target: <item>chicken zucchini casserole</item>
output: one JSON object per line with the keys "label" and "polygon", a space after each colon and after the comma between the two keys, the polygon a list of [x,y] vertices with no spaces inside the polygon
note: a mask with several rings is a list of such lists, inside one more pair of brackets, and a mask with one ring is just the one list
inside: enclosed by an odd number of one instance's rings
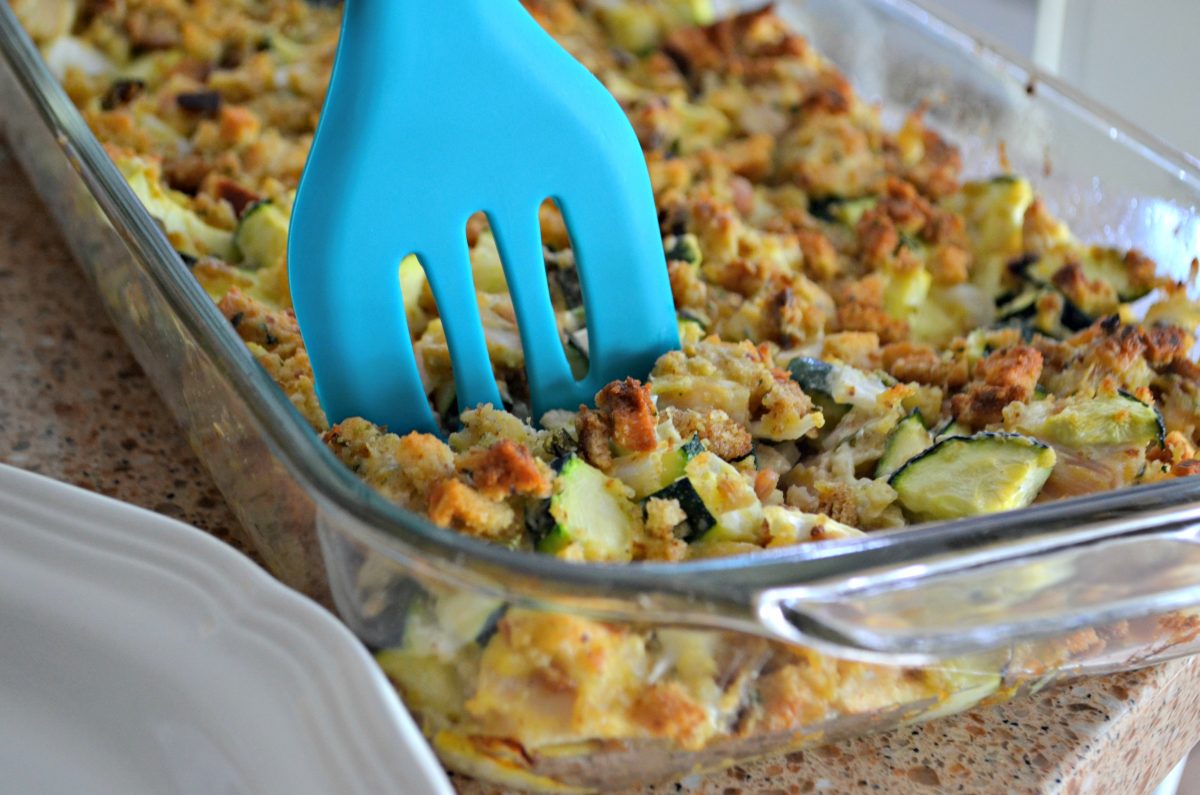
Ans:
{"label": "chicken zucchini casserole", "polygon": [[[310,365],[290,307],[285,256],[289,213],[329,77],[341,14],[335,4],[279,0],[15,0],[17,12],[133,189],[247,346],[337,458],[386,497],[440,525],[497,544],[579,562],[679,561],[845,538],[913,523],[966,517],[1199,473],[1200,370],[1190,357],[1200,309],[1140,253],[1079,242],[1016,173],[963,182],[960,153],[913,112],[896,130],[768,6],[719,21],[704,1],[524,0],[534,17],[601,78],[627,111],[642,144],[652,179],[683,347],[662,357],[646,379],[610,383],[589,407],[530,419],[520,341],[495,242],[481,215],[466,227],[479,303],[504,406],[458,411],[444,330],[419,262],[409,257],[398,267],[417,360],[447,435],[396,435],[359,418],[330,424],[314,392]],[[1012,691],[1001,664],[912,669],[840,661],[806,650],[724,633],[615,625],[562,614],[505,607],[465,593],[427,589],[407,597],[402,632],[378,657],[447,761],[463,769],[529,787],[614,785],[813,740],[833,720],[897,712],[925,717]],[[552,202],[541,216],[547,278],[568,356],[581,373],[587,368],[586,324],[567,231]],[[1110,641],[1090,630],[1030,656],[1019,668],[1026,676]],[[648,744],[661,750],[659,767],[594,771],[587,760]]]}

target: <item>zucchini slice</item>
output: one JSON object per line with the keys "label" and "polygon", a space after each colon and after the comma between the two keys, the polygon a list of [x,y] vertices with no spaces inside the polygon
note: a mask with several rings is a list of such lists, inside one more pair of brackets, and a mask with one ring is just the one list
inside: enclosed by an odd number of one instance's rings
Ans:
{"label": "zucchini slice", "polygon": [[681,310],[678,314],[678,319],[681,324],[693,324],[697,326],[702,333],[707,333],[710,323],[705,317],[695,312],[687,310]]}
{"label": "zucchini slice", "polygon": [[[197,257],[212,255],[233,263],[236,259],[233,236],[228,230],[216,228],[205,221],[186,203],[186,197],[166,187],[156,174],[150,171],[148,161],[136,156],[117,156],[115,162],[137,197],[159,224],[175,249]],[[156,117],[146,116],[144,120]]]}
{"label": "zucchini slice", "polygon": [[1183,329],[1194,336],[1200,328],[1200,306],[1191,300],[1186,291],[1171,292],[1157,299],[1147,310],[1143,323],[1147,325],[1172,325]]}
{"label": "zucchini slice", "polygon": [[873,409],[878,398],[888,387],[878,376],[847,365],[830,363],[819,359],[804,357],[799,357],[789,362],[788,369],[793,378],[809,397],[825,397],[842,406],[858,406]]}
{"label": "zucchini slice", "polygon": [[584,362],[590,361],[590,348],[588,331],[586,327],[575,330],[566,333],[567,346],[577,352]]}
{"label": "zucchini slice", "polygon": [[884,451],[877,465],[875,473],[875,478],[884,478],[888,477],[911,459],[932,445],[933,440],[924,423],[920,410],[914,410],[897,424],[889,434],[884,444]]}
{"label": "zucchini slice", "polygon": [[675,499],[687,517],[682,538],[689,543],[699,539],[715,526],[716,518],[711,514],[692,484],[687,478],[682,478],[655,493],[649,497],[667,500]]}
{"label": "zucchini slice", "polygon": [[907,319],[915,312],[922,311],[929,295],[933,277],[925,267],[917,267],[901,272],[889,273],[884,293],[884,308],[888,315],[900,319]]}
{"label": "zucchini slice", "polygon": [[1063,295],[1063,308],[1060,321],[1063,327],[1069,331],[1074,332],[1083,330],[1091,326],[1097,318],[1086,312],[1068,298]]}
{"label": "zucchini slice", "polygon": [[1038,300],[1045,291],[1034,287],[1027,287],[1019,292],[1004,294],[997,299],[997,321],[1005,321],[1030,318],[1036,316],[1036,304]]}
{"label": "zucchini slice", "polygon": [[[680,448],[685,457],[684,462],[688,461],[704,452],[705,448],[698,434],[694,434],[693,437]],[[753,453],[753,445],[752,447],[752,455]]]}
{"label": "zucchini slice", "polygon": [[814,541],[833,540],[865,536],[862,531],[834,520],[825,515],[805,513],[786,506],[765,506],[764,512],[769,538],[769,547],[790,546]]}
{"label": "zucchini slice", "polygon": [[[1060,252],[1032,259],[1013,272],[1026,283],[1025,289],[998,309],[1000,320],[1037,317],[1036,300],[1048,292],[1055,292],[1064,300],[1060,324],[1068,331],[1080,331],[1092,325],[1098,318],[1118,311],[1118,304],[1136,300],[1149,292],[1149,286],[1136,284],[1122,253],[1115,249],[1088,247],[1073,257]],[[1078,263],[1087,281],[1086,286],[1065,289],[1054,282],[1055,276],[1070,263]],[[1050,334],[1050,329],[1037,329]]]}
{"label": "zucchini slice", "polygon": [[710,514],[716,519],[715,525],[703,536],[704,540],[758,542],[763,530],[763,508],[753,488],[733,466],[712,453],[706,452],[691,459],[686,465],[686,477]]}
{"label": "zucchini slice", "polygon": [[1080,331],[1092,325],[1096,318],[1081,308],[1065,295],[1050,287],[1028,287],[1017,294],[1003,296],[998,300],[997,319],[1002,324],[1016,324],[1051,337],[1063,337],[1060,329],[1046,325],[1049,321],[1037,311],[1039,299],[1046,294],[1057,292],[1062,301],[1062,309],[1059,322],[1064,330],[1071,332]]}
{"label": "zucchini slice", "polygon": [[789,362],[788,369],[792,377],[806,393],[811,394],[815,393],[827,395],[831,395],[834,365],[819,359],[807,357],[798,357]]}
{"label": "zucchini slice", "polygon": [[735,467],[709,452],[704,452],[691,458],[686,464],[684,477],[650,496],[656,498],[677,500],[688,518],[685,541],[734,541],[758,543],[763,529],[763,507],[753,489]]}
{"label": "zucchini slice", "polygon": [[525,514],[525,526],[530,535],[535,546],[540,551],[554,551],[555,542],[546,542],[544,550],[543,543],[555,530],[556,522],[550,512],[551,498],[530,502],[526,507]]}
{"label": "zucchini slice", "polygon": [[872,196],[857,198],[846,198],[834,195],[810,200],[808,211],[814,218],[831,223],[837,223],[853,228],[867,211],[875,207],[879,198]]}
{"label": "zucchini slice", "polygon": [[944,439],[909,461],[891,476],[889,482],[897,492],[900,503],[909,514],[922,521],[947,520],[1011,510],[1028,506],[1037,496],[1054,468],[1056,457],[1053,448],[1032,438],[1015,434],[981,433],[970,437],[954,436]]}
{"label": "zucchini slice", "polygon": [[643,453],[636,453],[616,458],[613,463],[611,474],[633,490],[635,499],[640,500],[669,486],[684,476],[687,461],[705,451],[697,435],[693,438],[681,446],[673,449]]}
{"label": "zucchini slice", "polygon": [[683,262],[693,265],[700,265],[703,260],[703,256],[698,238],[693,234],[688,233],[670,238],[666,242],[666,260],[671,261]]}
{"label": "zucchini slice", "polygon": [[497,626],[508,606],[502,601],[471,592],[455,591],[436,598],[433,607],[433,612],[442,631],[461,645],[473,642],[484,646],[496,630]]}
{"label": "zucchini slice", "polygon": [[573,456],[564,463],[560,476],[555,479],[555,494],[550,498],[549,513],[555,524],[537,542],[536,547],[539,552],[556,555],[571,546],[578,545],[585,560],[597,562],[629,562],[632,558],[632,546],[635,529],[636,505],[620,492],[625,488],[577,456]]}
{"label": "zucchini slice", "polygon": [[833,365],[816,358],[801,357],[791,360],[788,366],[789,371],[793,378],[821,412],[824,419],[823,436],[831,431],[849,411],[849,407],[838,403],[831,397]]}
{"label": "zucchini slice", "polygon": [[242,267],[253,270],[271,267],[279,263],[286,255],[288,219],[282,210],[269,201],[262,201],[248,209],[239,221],[235,230],[233,240],[235,246],[242,258]]}
{"label": "zucchini slice", "polygon": [[953,419],[951,419],[934,432],[934,441],[939,442],[948,437],[953,436],[971,436],[971,430],[965,425]]}
{"label": "zucchini slice", "polygon": [[1150,292],[1150,285],[1135,280],[1126,261],[1126,252],[1120,249],[1100,246],[1088,246],[1072,251],[1052,254],[1043,258],[1029,269],[1028,274],[1030,278],[1049,284],[1057,272],[1071,262],[1077,262],[1087,279],[1108,285],[1116,299],[1125,303],[1132,302]]}
{"label": "zucchini slice", "polygon": [[577,268],[572,265],[551,265],[549,261],[552,255],[548,255],[547,270],[552,281],[559,288],[565,308],[572,310],[583,306],[582,288]]}
{"label": "zucchini slice", "polygon": [[1152,443],[1164,444],[1166,432],[1164,421],[1160,413],[1155,407],[1145,404],[1129,393],[1123,392],[1115,396],[1098,398],[1069,405],[1046,420],[1039,435],[1056,444],[1073,449],[1093,447],[1124,446],[1144,447]]}
{"label": "zucchini slice", "polygon": [[574,377],[581,379],[586,376],[590,365],[590,353],[587,328],[566,332],[565,337],[565,354]]}
{"label": "zucchini slice", "polygon": [[483,647],[491,637],[508,606],[503,601],[469,592],[455,591],[435,596],[427,592],[411,600],[406,607],[403,630],[397,650],[413,652],[433,652],[450,656],[468,644],[476,643]]}
{"label": "zucchini slice", "polygon": [[1091,245],[1087,250],[1082,261],[1085,272],[1089,277],[1101,279],[1109,282],[1117,292],[1120,301],[1127,303],[1135,301],[1147,295],[1152,290],[1152,285],[1135,279],[1126,258],[1127,252],[1119,249]]}

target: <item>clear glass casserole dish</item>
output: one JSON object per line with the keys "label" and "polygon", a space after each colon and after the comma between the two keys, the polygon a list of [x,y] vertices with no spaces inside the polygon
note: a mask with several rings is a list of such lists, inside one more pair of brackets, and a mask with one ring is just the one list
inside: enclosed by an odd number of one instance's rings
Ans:
{"label": "clear glass casserole dish", "polygon": [[[486,778],[526,787],[602,789],[659,779],[836,736],[930,717],[1034,688],[1062,676],[1132,667],[1195,651],[1200,621],[1186,608],[1200,601],[1200,553],[1193,534],[1200,511],[1200,483],[1186,479],[985,517],[732,559],[616,567],[576,565],[501,549],[434,527],[383,500],[334,460],[250,356],[136,199],[4,5],[0,10],[2,129],[127,340],[205,460],[265,562],[280,579],[331,604],[384,663],[448,764]],[[1200,249],[1194,206],[1200,187],[1197,165],[906,1],[799,0],[778,5],[868,98],[879,98],[890,116],[931,100],[930,118],[963,149],[970,175],[995,172],[1002,141],[1014,171],[1032,175],[1036,189],[1080,237],[1139,247],[1159,262],[1183,268]],[[519,650],[552,634],[572,639],[550,666],[530,668]],[[681,690],[704,699],[708,714],[684,724],[673,699]]]}

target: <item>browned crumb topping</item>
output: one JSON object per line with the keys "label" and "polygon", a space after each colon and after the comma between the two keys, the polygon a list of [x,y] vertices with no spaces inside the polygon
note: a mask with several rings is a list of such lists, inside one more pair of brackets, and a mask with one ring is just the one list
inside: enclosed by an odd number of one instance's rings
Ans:
{"label": "browned crumb topping", "polygon": [[667,416],[681,437],[687,439],[697,436],[704,442],[706,448],[723,459],[729,461],[740,459],[751,453],[753,446],[753,438],[744,426],[732,420],[724,411],[717,409],[704,413],[689,409],[669,409]]}
{"label": "browned crumb topping", "polygon": [[496,540],[511,537],[516,514],[508,504],[490,499],[461,480],[450,478],[437,482],[429,492],[427,509],[428,517],[436,524],[487,539]]}
{"label": "browned crumb topping", "polygon": [[600,469],[607,471],[612,465],[612,452],[611,447],[612,431],[610,418],[607,414],[581,407],[576,420],[576,426],[581,451],[586,461]]}
{"label": "browned crumb topping", "polygon": [[608,422],[612,429],[612,438],[616,445],[624,450],[645,452],[656,449],[658,442],[655,432],[657,421],[657,413],[649,387],[632,378],[628,378],[622,382],[612,382],[596,395],[596,404],[599,411],[607,415]]}
{"label": "browned crumb topping", "polygon": [[1002,421],[1004,408],[1014,402],[1026,402],[1032,397],[1043,367],[1043,356],[1038,350],[1024,345],[995,352],[977,363],[975,370],[975,380],[968,384],[965,392],[954,396],[951,402],[954,413],[957,419],[975,428],[982,428]]}
{"label": "browned crumb topping", "polygon": [[459,470],[470,475],[476,489],[492,500],[515,495],[530,497],[545,497],[549,495],[551,484],[551,477],[547,466],[533,457],[528,449],[509,440],[503,440],[486,449],[473,449],[458,460]]}

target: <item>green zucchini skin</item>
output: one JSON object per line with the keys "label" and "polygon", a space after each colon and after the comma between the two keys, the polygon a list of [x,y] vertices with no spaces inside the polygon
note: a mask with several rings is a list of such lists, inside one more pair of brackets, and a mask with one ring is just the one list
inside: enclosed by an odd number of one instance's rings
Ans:
{"label": "green zucchini skin", "polygon": [[1156,422],[1156,436],[1155,441],[1159,447],[1165,447],[1165,442],[1167,433],[1167,429],[1164,418],[1158,407],[1145,403],[1131,393],[1124,390],[1119,390],[1120,395],[1149,408],[1153,411]]}
{"label": "green zucchini skin", "polygon": [[582,336],[579,332],[568,332],[565,336],[565,352],[573,377],[582,378],[586,376],[590,365],[590,356],[585,332]]}
{"label": "green zucchini skin", "polygon": [[683,540],[690,543],[698,540],[716,525],[716,518],[709,512],[702,499],[688,479],[683,477],[657,492],[649,496],[647,500],[656,498],[666,500],[675,499],[687,517]]}
{"label": "green zucchini skin", "polygon": [[671,484],[684,475],[687,462],[704,452],[705,448],[698,435],[694,437],[675,449],[653,451],[648,453],[637,453],[618,458],[614,462],[611,474],[633,489],[635,498],[642,499]]}
{"label": "green zucchini skin", "polygon": [[485,621],[480,627],[475,637],[475,642],[481,647],[485,647],[492,637],[498,632],[500,622],[508,610],[508,604],[503,604],[488,615]]}
{"label": "green zucchini skin", "polygon": [[788,362],[788,370],[791,376],[822,413],[825,419],[823,434],[831,431],[854,406],[873,406],[876,398],[888,387],[878,375],[864,372],[849,366],[830,363],[819,359],[807,357],[798,357]]}
{"label": "green zucchini skin", "polygon": [[876,466],[875,478],[887,478],[912,458],[927,449],[934,443],[925,423],[920,411],[915,408],[911,413],[901,420],[889,434],[884,444],[884,452]]}
{"label": "green zucchini skin", "polygon": [[235,247],[243,259],[241,265],[244,269],[255,270],[270,267],[281,261],[285,253],[288,228],[288,218],[271,200],[263,200],[249,207],[240,218],[235,229],[233,239]]}
{"label": "green zucchini skin", "polygon": [[1074,332],[1081,331],[1089,327],[1094,324],[1096,319],[1087,313],[1063,295],[1063,308],[1060,321],[1067,330]]}
{"label": "green zucchini skin", "polygon": [[545,554],[557,554],[572,545],[578,545],[584,559],[599,562],[627,562],[631,559],[634,528],[629,512],[636,510],[635,504],[609,488],[610,478],[577,456],[571,456],[564,463],[555,484],[555,494],[550,498],[548,507],[543,514],[540,505],[534,509],[532,519],[527,515],[527,526],[536,539],[534,548]]}
{"label": "green zucchini skin", "polygon": [[678,313],[678,318],[681,323],[692,323],[699,327],[701,333],[707,333],[709,328],[709,321],[697,314],[686,310],[683,310]]}
{"label": "green zucchini skin", "polygon": [[951,436],[971,436],[971,430],[966,426],[956,420],[951,418],[934,432],[934,441],[939,441]]}
{"label": "green zucchini skin", "polygon": [[846,199],[836,195],[831,195],[829,196],[811,198],[809,202],[808,211],[813,218],[831,223],[836,223],[836,219],[833,214],[834,209]]}
{"label": "green zucchini skin", "polygon": [[575,267],[553,267],[551,271],[552,277],[561,291],[565,305],[569,308],[579,307],[583,305],[582,289],[578,272]]}
{"label": "green zucchini skin", "polygon": [[[1009,264],[1008,271],[1023,282],[1023,288],[997,299],[997,319],[1003,323],[1017,322],[1031,327],[1035,317],[1038,299],[1049,293],[1057,294],[1064,304],[1058,324],[1068,332],[1080,331],[1094,324],[1101,316],[1116,311],[1115,302],[1126,303],[1137,300],[1149,292],[1149,285],[1132,281],[1123,253],[1117,250],[1092,246],[1075,253],[1066,258],[1027,255]],[[1093,283],[1104,283],[1112,289],[1111,297],[1085,295],[1086,300],[1081,304],[1070,298],[1056,283],[1056,276],[1068,265],[1081,269],[1085,277]],[[1055,329],[1033,328],[1053,337]]]}
{"label": "green zucchini skin", "polygon": [[1019,292],[1004,294],[996,299],[997,309],[997,321],[1009,321],[1030,318],[1036,314],[1036,303],[1043,291],[1028,287]]}
{"label": "green zucchini skin", "polygon": [[1157,407],[1142,401],[1135,395],[1125,390],[1119,390],[1119,395],[1124,398],[1151,410],[1153,414],[1155,429],[1154,439],[1152,441],[1160,447],[1164,447],[1167,433],[1167,430],[1164,418],[1161,412]]}
{"label": "green zucchini skin", "polygon": [[789,361],[788,370],[792,377],[806,394],[812,395],[814,393],[831,397],[833,365],[819,359],[804,357],[799,357]]}
{"label": "green zucchini skin", "polygon": [[543,541],[555,530],[556,522],[550,512],[550,506],[551,500],[548,498],[531,503],[526,507],[525,522],[526,528],[536,548],[541,548]]}
{"label": "green zucchini skin", "polygon": [[569,546],[574,540],[570,533],[562,526],[555,524],[549,530],[537,543],[535,547],[537,551],[544,554],[555,555]]}
{"label": "green zucchini skin", "polygon": [[879,202],[876,197],[870,196],[855,198],[849,198],[836,195],[831,195],[810,200],[808,211],[811,216],[821,221],[853,227],[867,210],[875,206]]}
{"label": "green zucchini skin", "polygon": [[758,537],[762,529],[763,508],[756,494],[735,467],[710,452],[706,452],[687,462],[684,476],[647,498],[672,499],[677,500],[686,517],[683,538],[690,543],[701,541],[749,541]]}
{"label": "green zucchini skin", "polygon": [[1017,293],[1003,296],[997,300],[997,322],[1002,325],[1017,325],[1030,334],[1035,332],[1048,336],[1061,336],[1061,332],[1051,328],[1043,328],[1036,324],[1037,308],[1038,300],[1044,295],[1053,292],[1058,294],[1063,306],[1059,321],[1063,329],[1072,332],[1083,330],[1091,326],[1097,320],[1064,295],[1050,287],[1043,286],[1036,282],[1032,282],[1025,289]]}
{"label": "green zucchini skin", "polygon": [[1125,303],[1135,301],[1148,293],[1151,287],[1143,283],[1135,284],[1131,279],[1124,252],[1118,249],[1095,246],[1088,246],[1063,259],[1051,258],[1035,258],[1022,272],[1022,277],[1031,282],[1046,285],[1052,285],[1056,273],[1069,264],[1077,265],[1089,280],[1105,283],[1111,287],[1118,301]]}
{"label": "green zucchini skin", "polygon": [[703,261],[702,253],[698,239],[695,235],[689,233],[678,236],[666,252],[666,260],[671,261],[682,262],[693,265],[698,265]]}
{"label": "green zucchini skin", "polygon": [[508,604],[493,599],[464,592],[454,592],[438,596],[419,588],[419,594],[405,606],[403,631],[396,649],[420,652],[427,649],[431,641],[436,640],[457,647],[472,643],[484,647],[496,633],[500,622],[508,609]]}
{"label": "green zucchini skin", "polygon": [[1040,435],[1056,444],[1073,449],[1101,448],[1115,446],[1145,447],[1152,444],[1165,445],[1166,426],[1160,411],[1155,407],[1141,401],[1131,393],[1122,391],[1115,396],[1095,398],[1091,400],[1070,405],[1047,419]]}
{"label": "green zucchini skin", "polygon": [[736,464],[740,464],[747,461],[752,461],[756,470],[761,466],[758,451],[758,442],[753,442],[749,453],[739,458],[731,460],[731,463]]}
{"label": "green zucchini skin", "polygon": [[831,432],[849,411],[849,407],[838,404],[831,395],[831,385],[833,368],[831,364],[815,358],[801,357],[789,361],[788,370],[793,379],[809,397],[815,407],[820,410],[824,419],[824,425],[821,432],[822,436]]}
{"label": "green zucchini skin", "polygon": [[694,434],[692,438],[685,443],[681,449],[685,457],[685,461],[695,457],[706,451],[705,448],[698,434]]}
{"label": "green zucchini skin", "polygon": [[1035,499],[1052,472],[1057,459],[1053,448],[1037,439],[1017,434],[984,432],[970,436],[950,436],[939,441],[927,450],[912,458],[891,476],[888,482],[897,492],[900,503],[908,514],[921,521],[947,520],[994,513],[1026,507]]}

